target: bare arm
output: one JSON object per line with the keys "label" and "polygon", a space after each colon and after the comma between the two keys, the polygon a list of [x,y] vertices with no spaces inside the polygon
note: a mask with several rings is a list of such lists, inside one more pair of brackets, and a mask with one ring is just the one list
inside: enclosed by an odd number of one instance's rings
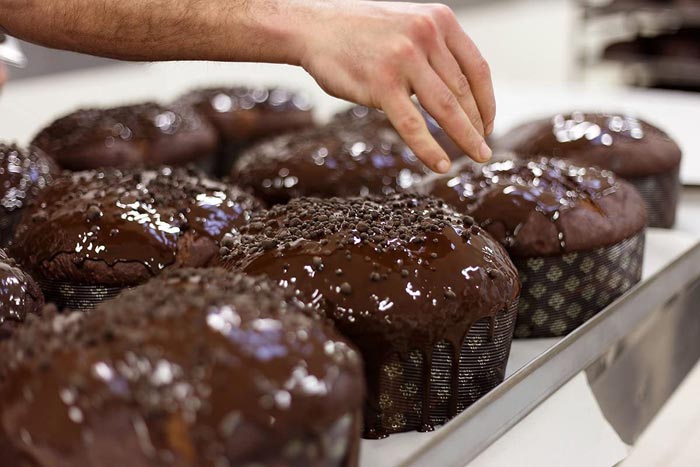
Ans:
{"label": "bare arm", "polygon": [[429,133],[425,124],[409,98],[413,94],[468,155],[479,161],[487,160],[491,154],[483,136],[491,132],[495,115],[495,103],[488,65],[472,41],[458,24],[452,11],[443,5],[377,2],[354,0],[0,0],[0,25],[12,35],[43,45],[127,60],[181,60],[254,61],[302,65],[329,94],[383,109],[399,132],[420,158],[432,169],[444,173],[449,167],[449,159]]}

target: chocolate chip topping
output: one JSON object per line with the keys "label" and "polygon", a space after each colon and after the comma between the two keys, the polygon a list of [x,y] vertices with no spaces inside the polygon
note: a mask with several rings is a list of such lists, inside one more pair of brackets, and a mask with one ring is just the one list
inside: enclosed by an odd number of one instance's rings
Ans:
{"label": "chocolate chip topping", "polygon": [[17,323],[23,322],[29,314],[38,313],[43,305],[44,301],[43,295],[34,280],[19,267],[13,259],[9,258],[4,250],[0,249],[0,338],[6,337]]}
{"label": "chocolate chip topping", "polygon": [[361,123],[355,124],[332,124],[298,133],[286,135],[256,145],[244,153],[236,163],[232,171],[232,179],[242,186],[251,188],[254,193],[269,204],[284,203],[293,198],[303,196],[316,196],[323,197],[394,193],[411,187],[429,172],[405,144],[393,129],[380,126],[366,125]]}
{"label": "chocolate chip topping", "polygon": [[497,149],[509,151],[522,158],[534,158],[545,156],[561,158],[584,167],[595,166],[612,171],[625,178],[632,178],[653,175],[677,169],[681,160],[681,151],[677,144],[662,130],[642,120],[629,115],[609,113],[600,113],[575,111],[569,114],[559,114],[552,117],[523,124],[513,129],[497,142]]}
{"label": "chocolate chip topping", "polygon": [[472,216],[497,239],[507,247],[511,255],[521,257],[556,255],[568,252],[589,250],[616,243],[637,233],[644,228],[646,217],[643,200],[630,185],[616,178],[611,172],[594,168],[582,168],[557,159],[540,158],[532,161],[510,161],[498,162],[478,168],[456,166],[457,173],[427,179],[419,190],[439,197],[469,216],[462,219],[465,225],[473,223]]}
{"label": "chocolate chip topping", "polygon": [[[0,370],[0,409],[18,415],[2,424],[3,459],[13,459],[13,449],[45,465],[149,465],[171,465],[176,458],[190,465],[247,465],[251,463],[295,465],[327,465],[308,454],[313,448],[330,465],[340,465],[358,434],[352,430],[352,416],[362,407],[364,388],[359,355],[327,325],[304,314],[291,293],[282,290],[270,282],[216,269],[200,270],[187,269],[169,272],[102,305],[89,314],[65,314],[32,321],[5,343]],[[119,452],[104,447],[113,445],[119,438]]]}
{"label": "chocolate chip topping", "polygon": [[13,144],[9,145],[0,143],[0,206],[5,213],[12,212],[25,206],[29,200],[36,196],[47,186],[51,183],[58,170],[53,161],[40,150],[34,147],[23,149]]}
{"label": "chocolate chip topping", "polygon": [[[225,268],[242,270],[250,274],[264,274],[277,282],[299,288],[301,299],[309,303],[316,312],[333,320],[339,330],[358,346],[364,357],[369,383],[369,406],[378,411],[377,391],[380,365],[393,353],[407,355],[410,350],[418,349],[427,353],[440,341],[446,340],[459,349],[473,323],[484,318],[490,318],[516,300],[519,292],[518,274],[503,248],[484,231],[475,226],[475,233],[464,240],[462,219],[442,201],[429,197],[405,195],[393,195],[386,197],[332,199],[300,198],[253,215],[253,220],[272,226],[266,232],[251,234],[245,225],[223,263]],[[322,256],[324,267],[321,271],[312,266],[314,256]],[[272,250],[264,250],[262,243],[273,238],[278,246]],[[502,272],[495,280],[487,276],[487,267]],[[357,227],[367,223],[368,229],[362,233]],[[342,276],[335,274],[335,269],[343,269]]]}
{"label": "chocolate chip topping", "polygon": [[53,122],[36,136],[33,143],[55,159],[61,167],[72,170],[95,169],[101,167],[154,167],[162,164],[179,165],[206,158],[216,150],[217,138],[214,128],[191,107],[182,105],[166,106],[150,102],[142,104],[102,109],[82,109],[67,115]]}
{"label": "chocolate chip topping", "polygon": [[121,286],[138,284],[170,265],[200,266],[209,264],[218,257],[218,242],[224,234],[247,222],[251,210],[259,207],[257,201],[232,186],[210,180],[194,170],[164,167],[158,170],[145,171],[108,169],[97,171],[66,173],[55,181],[37,200],[18,227],[13,253],[25,266],[43,279],[58,281]]}

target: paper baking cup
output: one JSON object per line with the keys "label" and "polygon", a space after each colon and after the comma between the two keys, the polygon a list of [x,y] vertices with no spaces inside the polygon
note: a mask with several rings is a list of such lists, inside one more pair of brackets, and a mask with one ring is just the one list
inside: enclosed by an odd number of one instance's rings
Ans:
{"label": "paper baking cup", "polygon": [[46,303],[53,303],[60,309],[83,310],[91,310],[100,303],[115,297],[125,288],[121,287],[115,287],[96,285],[83,285],[41,279],[37,281],[45,297]]}
{"label": "paper baking cup", "polygon": [[[381,367],[379,382],[379,413],[368,408],[365,413],[365,436],[372,437],[406,431],[430,429],[434,426],[443,424],[470,405],[503,381],[510,349],[517,312],[517,303],[500,312],[493,318],[482,319],[473,325],[461,347],[456,395],[453,388],[452,371],[453,352],[448,341],[439,342],[433,349],[430,370],[429,387],[424,387],[424,352],[418,349],[411,351],[406,358],[394,353]],[[429,390],[429,417],[423,417],[424,395]],[[456,412],[451,413],[451,408],[456,402]]]}
{"label": "paper baking cup", "polygon": [[641,277],[644,248],[644,232],[613,245],[586,252],[575,252],[553,257],[513,258],[514,263],[518,269],[522,286],[515,332],[515,338],[556,337],[568,334],[600,311],[639,281]]}
{"label": "paper baking cup", "polygon": [[20,218],[21,210],[16,210],[9,213],[2,213],[0,220],[0,247],[4,248],[9,245],[14,235],[15,228]]}
{"label": "paper baking cup", "polygon": [[674,170],[657,175],[627,179],[639,192],[646,203],[648,218],[648,223],[649,227],[670,228],[675,224],[676,209],[680,190],[679,167]]}

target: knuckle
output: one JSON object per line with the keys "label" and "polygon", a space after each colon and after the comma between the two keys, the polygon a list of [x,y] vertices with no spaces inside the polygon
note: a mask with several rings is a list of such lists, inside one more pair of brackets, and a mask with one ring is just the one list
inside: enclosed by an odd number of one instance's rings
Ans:
{"label": "knuckle", "polygon": [[397,125],[397,129],[401,132],[405,134],[409,134],[414,135],[418,134],[421,130],[423,123],[420,118],[414,115],[405,115],[398,120]]}
{"label": "knuckle", "polygon": [[462,73],[460,73],[455,80],[454,88],[455,87],[454,91],[455,95],[459,98],[463,98],[469,96],[471,92],[470,84],[467,77]]}
{"label": "knuckle", "polygon": [[389,55],[389,59],[395,63],[404,61],[414,59],[417,53],[416,46],[412,41],[408,40],[399,40],[401,41],[396,41],[392,47],[390,47]]}
{"label": "knuckle", "polygon": [[453,92],[449,89],[446,86],[441,92],[438,99],[438,104],[443,113],[451,113],[455,111],[459,105],[457,98]]}
{"label": "knuckle", "polygon": [[480,57],[476,64],[475,68],[475,72],[478,78],[483,80],[490,79],[491,73],[490,67],[487,61],[482,57]]}
{"label": "knuckle", "polygon": [[431,14],[422,13],[413,15],[410,22],[409,30],[410,36],[416,40],[423,42],[428,42],[437,37],[438,32],[438,28],[435,20]]}
{"label": "knuckle", "polygon": [[451,8],[444,4],[437,3],[429,5],[431,11],[434,18],[444,23],[450,21],[456,20],[455,14]]}

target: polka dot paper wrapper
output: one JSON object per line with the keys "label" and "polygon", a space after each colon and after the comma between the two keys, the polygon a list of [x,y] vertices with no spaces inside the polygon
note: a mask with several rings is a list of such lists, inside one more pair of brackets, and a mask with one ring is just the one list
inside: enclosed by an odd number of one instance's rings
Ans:
{"label": "polka dot paper wrapper", "polygon": [[121,292],[125,288],[94,285],[81,285],[40,279],[37,281],[44,294],[47,303],[53,303],[60,309],[68,309],[76,311],[93,309],[100,303],[113,298]]}
{"label": "polka dot paper wrapper", "polygon": [[573,252],[561,256],[526,258],[514,258],[513,261],[518,269],[522,286],[515,332],[515,338],[538,338],[563,336],[571,332],[603,309],[628,290],[641,279],[645,237],[643,232],[614,245],[587,252]]}
{"label": "polka dot paper wrapper", "polygon": [[676,210],[681,185],[679,178],[679,168],[663,174],[651,176],[627,179],[639,192],[646,203],[648,218],[648,225],[651,227],[664,228],[671,228],[675,224]]}
{"label": "polka dot paper wrapper", "polygon": [[[451,418],[450,407],[454,396],[451,377],[453,352],[449,343],[444,340],[433,347],[429,387],[424,387],[424,353],[417,349],[409,353],[404,360],[396,353],[382,365],[379,381],[379,412],[375,414],[368,410],[365,415],[365,435],[370,430],[388,434],[423,429],[423,393],[429,390],[429,423],[434,426],[443,424]],[[504,380],[507,361],[510,351],[517,310],[517,303],[498,313],[494,319],[482,319],[474,324],[464,341],[460,353],[457,399],[456,403],[457,413],[461,412]]]}

